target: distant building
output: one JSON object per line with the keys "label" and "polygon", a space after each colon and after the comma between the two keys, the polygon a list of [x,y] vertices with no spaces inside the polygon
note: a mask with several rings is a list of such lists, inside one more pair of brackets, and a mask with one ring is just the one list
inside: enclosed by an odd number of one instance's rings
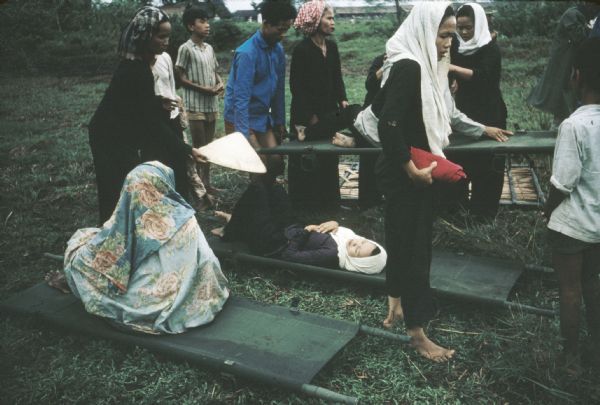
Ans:
{"label": "distant building", "polygon": [[367,6],[363,7],[334,7],[336,18],[346,18],[350,19],[365,18],[376,18],[390,15],[393,16],[396,14],[396,10],[395,6]]}
{"label": "distant building", "polygon": [[259,15],[258,11],[254,9],[249,9],[251,10],[238,10],[233,13],[232,16],[233,19],[239,21],[257,21]]}

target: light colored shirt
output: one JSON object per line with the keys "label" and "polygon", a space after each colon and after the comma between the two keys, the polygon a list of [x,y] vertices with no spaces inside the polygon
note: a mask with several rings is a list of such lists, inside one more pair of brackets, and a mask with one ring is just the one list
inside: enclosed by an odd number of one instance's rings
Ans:
{"label": "light colored shirt", "polygon": [[591,104],[582,106],[572,113],[560,126],[554,154],[551,182],[554,187],[567,196],[553,212],[548,224],[548,228],[581,241],[591,243],[600,243],[600,104]]}
{"label": "light colored shirt", "polygon": [[[175,84],[173,65],[170,55],[164,51],[163,53],[157,56],[154,64],[152,67],[152,71],[154,78],[154,89],[156,95],[173,100],[177,99]],[[170,113],[170,118],[173,119],[179,115],[179,108],[175,107]]]}
{"label": "light colored shirt", "polygon": [[[180,46],[177,57],[176,66],[182,69],[190,81],[203,87],[214,87],[217,83],[217,73],[218,63],[211,45],[204,43],[197,45],[190,39]],[[192,112],[218,112],[218,96],[206,94],[196,90],[184,87],[183,91],[186,110]]]}
{"label": "light colored shirt", "polygon": [[445,85],[444,96],[450,119],[450,123],[453,133],[461,134],[467,136],[477,138],[481,137],[483,134],[485,126],[471,119],[457,108],[454,99],[451,94],[449,87]]}
{"label": "light colored shirt", "polygon": [[260,30],[236,49],[226,87],[224,103],[224,116],[225,120],[234,124],[235,130],[248,137],[251,129],[258,132],[266,132],[269,127],[285,124],[285,72],[286,66],[284,50],[281,44],[269,45],[264,39]]}

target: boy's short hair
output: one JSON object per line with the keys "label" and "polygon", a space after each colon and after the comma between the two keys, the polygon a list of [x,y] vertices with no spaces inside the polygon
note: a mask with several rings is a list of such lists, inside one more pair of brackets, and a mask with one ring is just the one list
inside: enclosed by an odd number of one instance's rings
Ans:
{"label": "boy's short hair", "polygon": [[193,25],[196,19],[209,20],[210,16],[207,10],[203,7],[197,4],[189,4],[185,9],[182,18],[183,23],[186,29],[187,29],[189,25]]}
{"label": "boy's short hair", "polygon": [[277,25],[282,22],[295,19],[297,14],[296,8],[287,0],[266,0],[259,4],[258,9],[263,19],[263,22],[273,25]]}
{"label": "boy's short hair", "polygon": [[593,91],[600,94],[600,38],[588,38],[582,42],[576,52],[573,67],[580,71],[580,78],[583,85]]}

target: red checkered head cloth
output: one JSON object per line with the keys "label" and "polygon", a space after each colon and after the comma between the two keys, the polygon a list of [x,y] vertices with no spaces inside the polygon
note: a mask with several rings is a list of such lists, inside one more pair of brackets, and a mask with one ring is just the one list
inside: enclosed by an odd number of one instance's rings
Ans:
{"label": "red checkered head cloth", "polygon": [[294,22],[294,28],[306,35],[310,35],[316,32],[319,26],[322,15],[327,5],[323,0],[314,0],[304,3],[301,7]]}

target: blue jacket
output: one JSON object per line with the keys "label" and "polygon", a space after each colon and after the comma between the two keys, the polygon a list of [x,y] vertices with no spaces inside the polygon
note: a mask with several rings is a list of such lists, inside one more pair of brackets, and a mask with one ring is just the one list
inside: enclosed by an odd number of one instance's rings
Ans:
{"label": "blue jacket", "polygon": [[269,127],[285,124],[285,71],[286,67],[285,54],[282,45],[278,43],[272,46],[267,43],[259,30],[251,37],[236,49],[225,92],[224,107],[224,116],[225,120],[234,124],[235,129],[248,137],[251,129],[258,132],[265,132]]}

